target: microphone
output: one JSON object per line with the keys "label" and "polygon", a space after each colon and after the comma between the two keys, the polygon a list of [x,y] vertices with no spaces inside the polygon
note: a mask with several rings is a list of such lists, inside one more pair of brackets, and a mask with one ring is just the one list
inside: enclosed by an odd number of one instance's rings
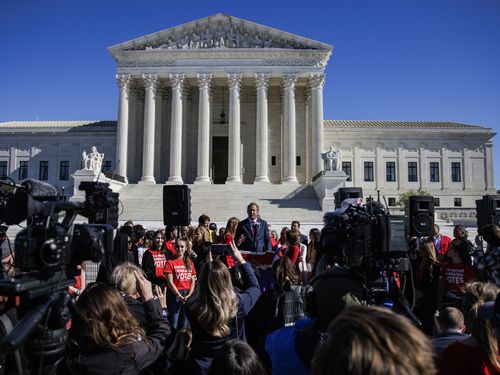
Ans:
{"label": "microphone", "polygon": [[35,199],[40,198],[53,197],[57,197],[58,195],[57,189],[53,186],[47,183],[38,180],[30,179],[22,181],[21,185],[26,191],[29,194]]}

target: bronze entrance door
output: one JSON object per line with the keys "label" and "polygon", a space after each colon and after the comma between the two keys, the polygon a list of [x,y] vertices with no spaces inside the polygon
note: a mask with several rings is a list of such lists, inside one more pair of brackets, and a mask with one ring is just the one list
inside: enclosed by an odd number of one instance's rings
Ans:
{"label": "bronze entrance door", "polygon": [[224,184],[227,178],[228,172],[228,137],[212,137],[212,166],[213,184]]}

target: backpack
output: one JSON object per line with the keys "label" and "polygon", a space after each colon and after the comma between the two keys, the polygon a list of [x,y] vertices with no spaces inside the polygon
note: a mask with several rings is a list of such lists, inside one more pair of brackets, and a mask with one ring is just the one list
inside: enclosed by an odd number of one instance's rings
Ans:
{"label": "backpack", "polygon": [[305,316],[305,298],[307,287],[300,285],[294,285],[288,281],[283,284],[282,289],[279,293],[276,299],[275,310],[275,319],[280,326],[293,326],[297,320],[303,319]]}

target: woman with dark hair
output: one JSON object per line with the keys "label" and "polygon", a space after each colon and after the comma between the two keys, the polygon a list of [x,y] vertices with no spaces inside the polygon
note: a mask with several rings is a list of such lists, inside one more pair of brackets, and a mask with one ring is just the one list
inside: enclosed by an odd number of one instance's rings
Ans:
{"label": "woman with dark hair", "polygon": [[118,290],[106,284],[95,284],[87,288],[82,294],[76,303],[76,309],[77,313],[72,316],[72,326],[69,332],[67,363],[70,371],[74,373],[97,374],[136,374],[153,363],[161,354],[165,347],[166,340],[171,331],[168,321],[162,317],[160,303],[153,298],[151,283],[140,274],[136,273],[137,285],[149,322],[149,334],[145,335],[144,331],[128,309]]}
{"label": "woman with dark hair", "polygon": [[175,247],[176,241],[178,237],[178,227],[176,226],[172,226],[170,227],[166,227],[165,230],[166,241],[165,242],[165,246],[167,250],[167,258],[172,260],[175,256]]}
{"label": "woman with dark hair", "polygon": [[308,279],[312,278],[315,274],[316,268],[316,264],[319,259],[320,255],[320,239],[321,233],[318,228],[312,228],[309,233],[309,237],[310,241],[309,240],[308,246],[306,260],[308,275]]}
{"label": "woman with dark hair", "polygon": [[440,267],[432,240],[427,240],[419,245],[419,257],[416,272],[416,297],[417,301],[415,311],[422,323],[422,328],[426,334],[433,335],[434,317],[438,306],[439,294],[439,285]]}
{"label": "woman with dark hair", "polygon": [[195,287],[196,275],[196,270],[190,256],[190,243],[186,240],[177,238],[175,246],[176,254],[174,259],[167,261],[165,271],[167,278],[167,283],[168,287],[167,298],[168,313],[171,324],[173,328],[178,330],[187,327],[187,320],[185,316],[183,306],[193,293]]}
{"label": "woman with dark hair", "polygon": [[277,288],[275,302],[275,325],[274,329],[292,325],[298,320],[304,318],[305,296],[306,288],[300,285],[300,277],[296,267],[288,257],[283,257],[275,263],[275,278]]}
{"label": "woman with dark hair", "polygon": [[286,249],[283,253],[283,256],[286,256],[290,258],[294,264],[298,267],[300,254],[300,232],[297,230],[289,230],[286,234],[287,241],[288,245]]}
{"label": "woman with dark hair", "polygon": [[165,246],[165,238],[161,231],[159,230],[155,232],[152,245],[149,249],[145,251],[142,261],[142,267],[148,280],[162,288],[166,286],[167,280],[165,274],[167,258],[167,252]]}
{"label": "woman with dark hair", "polygon": [[441,287],[444,293],[442,303],[446,305],[461,308],[464,295],[463,287],[469,282],[476,279],[476,273],[472,265],[471,259],[468,246],[465,243],[461,242],[454,246],[450,246],[446,254],[446,257],[441,269],[442,280],[441,283]]}
{"label": "woman with dark hair", "polygon": [[101,282],[111,284],[111,276],[116,266],[128,261],[128,253],[132,247],[132,242],[129,236],[125,233],[121,231],[118,231],[113,241],[113,250],[112,254],[106,255],[101,262],[99,268],[98,273],[96,279],[97,282]]}
{"label": "woman with dark hair", "polygon": [[188,363],[190,374],[207,374],[210,366],[217,353],[228,340],[239,338],[245,340],[244,320],[247,315],[256,302],[260,294],[260,288],[251,265],[247,263],[233,242],[231,246],[236,263],[241,266],[241,274],[247,288],[238,292],[233,287],[230,273],[226,265],[217,260],[207,262],[201,272],[198,284],[193,295],[186,305],[186,312],[192,329],[193,337],[192,347],[189,357]]}
{"label": "woman with dark hair", "polygon": [[261,364],[261,360],[256,353],[246,342],[239,340],[230,340],[224,344],[223,348],[220,350],[214,359],[208,373],[210,375],[230,374],[233,375],[265,375],[267,373]]}

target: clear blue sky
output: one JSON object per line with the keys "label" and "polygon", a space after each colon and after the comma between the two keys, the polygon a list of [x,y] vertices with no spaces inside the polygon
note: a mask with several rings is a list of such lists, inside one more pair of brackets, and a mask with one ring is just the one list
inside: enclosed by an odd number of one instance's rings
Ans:
{"label": "clear blue sky", "polygon": [[[117,116],[117,87],[115,81],[115,63],[105,48],[112,45],[196,19],[221,12],[334,45],[334,51],[327,68],[327,80],[325,88],[325,119],[410,120],[446,120],[481,125],[500,131],[500,0],[337,0],[323,1],[231,0],[141,0],[91,0],[79,1],[57,0],[7,0],[0,3],[0,121],[25,120],[115,120]],[[500,135],[495,138],[495,185],[500,188]]]}

